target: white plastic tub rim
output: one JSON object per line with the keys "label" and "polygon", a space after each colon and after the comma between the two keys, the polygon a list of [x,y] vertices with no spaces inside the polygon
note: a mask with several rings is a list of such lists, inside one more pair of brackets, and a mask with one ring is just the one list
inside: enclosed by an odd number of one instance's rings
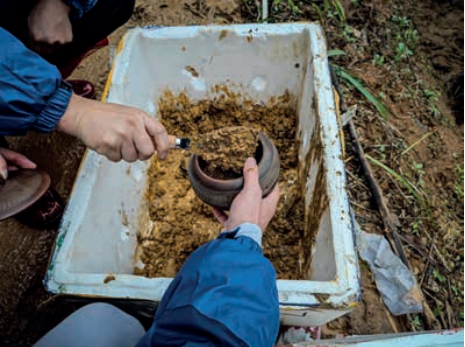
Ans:
{"label": "white plastic tub rim", "polygon": [[[301,144],[299,157],[307,182],[306,192],[307,210],[314,211],[317,221],[305,218],[317,234],[307,236],[307,242],[313,246],[303,265],[308,271],[308,280],[277,280],[282,323],[292,325],[321,325],[350,311],[359,299],[360,289],[358,265],[354,242],[354,226],[350,218],[348,198],[345,189],[345,174],[328,65],[324,36],[319,25],[314,23],[293,23],[271,25],[255,24],[220,26],[211,26],[134,28],[127,33],[120,44],[104,94],[108,100],[142,108],[149,113],[156,115],[156,101],[167,87],[175,93],[185,89],[193,99],[205,97],[205,88],[229,80],[245,86],[245,94],[263,101],[271,96],[281,95],[285,89],[298,96],[299,135]],[[109,298],[160,301],[171,280],[167,278],[145,278],[133,275],[135,240],[142,222],[140,211],[147,207],[141,202],[145,191],[147,163],[113,163],[92,151],[87,151],[82,163],[61,224],[45,281],[46,288],[53,293]],[[184,71],[186,65],[195,66],[202,76],[196,80]],[[142,69],[155,56],[159,59],[157,68]],[[111,236],[104,239],[112,245],[110,254],[101,243],[106,233]],[[182,44],[191,53],[183,55],[179,52]],[[246,58],[250,65],[238,64],[237,59]],[[324,189],[317,182],[318,177],[324,177]],[[217,40],[225,30],[229,35],[223,40]],[[301,70],[294,69],[295,61],[299,62]],[[315,193],[319,188],[324,196]],[[121,220],[124,211],[126,223]],[[250,76],[254,77],[251,83],[247,80]],[[109,273],[113,279],[107,282]],[[167,81],[165,86],[158,81]]]}

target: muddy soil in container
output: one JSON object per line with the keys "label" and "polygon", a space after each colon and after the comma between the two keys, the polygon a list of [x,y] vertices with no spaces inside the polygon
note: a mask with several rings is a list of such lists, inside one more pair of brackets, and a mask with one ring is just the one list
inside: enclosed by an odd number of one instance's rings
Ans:
{"label": "muddy soil in container", "polygon": [[239,126],[237,127],[226,127],[210,133],[204,134],[198,134],[190,137],[191,142],[189,148],[190,152],[198,155],[205,163],[204,172],[211,177],[219,179],[230,179],[242,176],[242,171],[244,163],[247,158],[255,156],[258,138],[258,134],[254,129]]}
{"label": "muddy soil in container", "polygon": [[[278,150],[281,162],[280,185],[281,197],[276,214],[264,234],[263,244],[265,256],[269,258],[275,267],[279,279],[300,279],[303,273],[299,267],[304,220],[304,202],[302,198],[300,182],[297,178],[298,161],[297,152],[299,147],[295,140],[297,125],[297,119],[295,111],[295,100],[288,93],[270,100],[266,105],[256,104],[250,100],[245,99],[224,87],[216,86],[215,91],[216,97],[198,102],[191,102],[185,94],[175,96],[168,91],[159,101],[159,114],[168,132],[181,136],[186,136],[207,133],[221,128],[233,126],[244,126],[257,131],[263,131],[271,138]],[[137,268],[135,273],[150,277],[173,276],[179,269],[189,254],[204,243],[216,237],[221,230],[221,226],[214,218],[211,207],[203,203],[195,195],[187,178],[187,164],[190,153],[172,152],[167,160],[162,162],[155,158],[152,162],[149,173],[149,181],[146,197],[149,204],[150,217],[153,222],[153,228],[146,234],[140,236],[141,258],[145,265],[143,269]]]}

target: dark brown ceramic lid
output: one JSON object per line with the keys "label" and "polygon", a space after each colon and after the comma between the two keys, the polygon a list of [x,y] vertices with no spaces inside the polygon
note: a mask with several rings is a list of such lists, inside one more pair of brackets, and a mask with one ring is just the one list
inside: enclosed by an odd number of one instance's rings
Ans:
{"label": "dark brown ceramic lid", "polygon": [[17,171],[9,172],[9,176],[7,180],[0,183],[0,220],[2,220],[12,216],[24,210],[33,204],[46,192],[49,187],[51,182],[50,177],[47,173],[41,170],[19,170]]}

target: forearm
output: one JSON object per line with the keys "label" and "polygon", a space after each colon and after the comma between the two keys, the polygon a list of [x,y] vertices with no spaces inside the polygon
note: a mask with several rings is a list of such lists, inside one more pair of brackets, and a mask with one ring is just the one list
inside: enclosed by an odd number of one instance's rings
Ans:
{"label": "forearm", "polygon": [[82,116],[82,112],[90,112],[92,108],[89,108],[87,104],[91,103],[92,105],[93,101],[89,101],[85,99],[74,94],[72,94],[68,106],[65,111],[63,115],[57,124],[57,130],[64,133],[74,137],[79,137],[79,133],[78,131]]}

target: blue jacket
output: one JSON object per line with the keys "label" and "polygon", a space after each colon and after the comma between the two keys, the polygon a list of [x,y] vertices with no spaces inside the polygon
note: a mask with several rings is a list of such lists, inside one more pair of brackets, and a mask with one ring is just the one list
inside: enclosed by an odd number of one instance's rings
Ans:
{"label": "blue jacket", "polygon": [[279,306],[276,282],[276,274],[269,260],[265,258],[259,245],[246,235],[235,238],[237,231],[229,233],[222,233],[218,238],[204,245],[191,254],[167,290],[157,310],[154,322],[151,328],[136,347],[175,346],[193,347],[198,346],[241,346],[262,347],[273,346],[277,338],[279,327]]}
{"label": "blue jacket", "polygon": [[57,68],[27,48],[15,37],[0,26],[0,135],[23,135],[30,130],[41,132],[49,132],[53,130],[65,112],[72,94],[71,88],[63,81]]}
{"label": "blue jacket", "polygon": [[[57,68],[46,61],[38,55],[26,48],[18,39],[3,28],[4,21],[12,20],[8,15],[12,0],[0,0],[0,135],[23,135],[30,130],[41,132],[49,132],[53,130],[65,112],[72,94],[70,86],[63,81]],[[94,6],[98,0],[64,0],[71,6],[71,16],[75,18],[80,17]]]}
{"label": "blue jacket", "polygon": [[87,12],[94,7],[98,0],[65,0],[63,1],[69,5],[71,9],[71,13],[70,14],[72,18],[78,18],[82,17],[83,14]]}

